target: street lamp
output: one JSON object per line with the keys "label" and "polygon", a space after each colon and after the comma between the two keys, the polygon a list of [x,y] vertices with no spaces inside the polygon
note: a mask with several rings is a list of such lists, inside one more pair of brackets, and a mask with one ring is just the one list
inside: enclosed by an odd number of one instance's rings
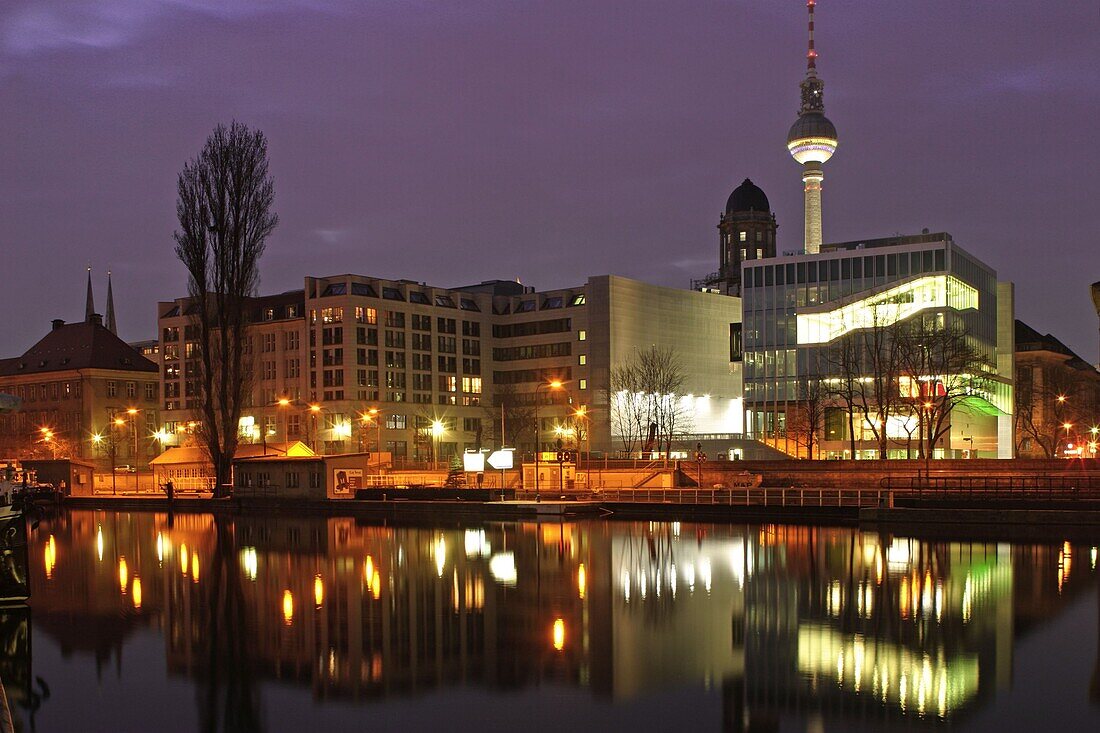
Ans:
{"label": "street lamp", "polygon": [[[378,408],[372,407],[360,415],[361,428],[360,435],[360,451],[363,451],[363,437],[362,432],[368,425],[373,424],[376,430],[376,453],[381,454],[381,413]],[[379,473],[381,473],[381,468],[380,457],[378,460]]]}
{"label": "street lamp", "polygon": [[438,461],[438,446],[439,440],[445,431],[445,425],[438,419],[432,422],[430,427],[433,438],[433,463]]}
{"label": "street lamp", "polygon": [[539,474],[540,452],[541,445],[540,434],[541,433],[538,413],[539,399],[539,390],[545,387],[554,390],[560,390],[563,383],[559,380],[554,380],[537,385],[534,394],[535,448],[535,484],[536,502],[540,502],[540,479]]}
{"label": "street lamp", "polygon": [[312,426],[310,438],[311,448],[317,451],[317,416],[321,413],[322,409],[321,405],[317,403],[313,403],[308,407],[311,417],[311,422]]}

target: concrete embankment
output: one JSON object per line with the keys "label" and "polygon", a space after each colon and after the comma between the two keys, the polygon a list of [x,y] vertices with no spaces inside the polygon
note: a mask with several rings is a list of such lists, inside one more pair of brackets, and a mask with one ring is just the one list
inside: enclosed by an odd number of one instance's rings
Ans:
{"label": "concrete embankment", "polygon": [[685,460],[679,463],[681,485],[699,486],[709,488],[717,485],[728,486],[732,475],[745,471],[762,475],[764,487],[804,486],[818,488],[877,488],[886,480],[902,482],[928,475],[935,479],[970,477],[983,477],[991,479],[1026,479],[1038,477],[1062,477],[1100,480],[1100,459],[1064,460],[1015,459],[1011,460],[973,459],[969,460],[935,460],[927,463],[920,460],[870,460],[848,461],[802,460],[772,461],[714,461],[701,464]]}

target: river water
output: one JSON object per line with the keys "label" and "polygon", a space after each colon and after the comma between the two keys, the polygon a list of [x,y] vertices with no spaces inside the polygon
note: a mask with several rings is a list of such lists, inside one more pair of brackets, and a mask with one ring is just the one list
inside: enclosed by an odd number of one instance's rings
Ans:
{"label": "river water", "polygon": [[41,522],[30,538],[31,611],[0,613],[0,672],[13,714],[22,730],[55,731],[410,731],[583,730],[878,731],[882,730],[1041,731],[1100,730],[1100,653],[1096,546],[1053,536],[1041,542],[951,541],[833,527],[584,521],[573,523],[486,522],[391,525],[353,518],[70,511]]}

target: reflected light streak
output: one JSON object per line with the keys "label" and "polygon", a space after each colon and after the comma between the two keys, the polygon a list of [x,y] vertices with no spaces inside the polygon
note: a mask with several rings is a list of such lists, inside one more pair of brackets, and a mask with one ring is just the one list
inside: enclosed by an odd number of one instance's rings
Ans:
{"label": "reflected light streak", "polygon": [[586,595],[587,577],[586,569],[584,563],[580,563],[577,572],[577,577],[578,595],[579,599],[584,600]]}
{"label": "reflected light streak", "polygon": [[314,578],[313,586],[314,602],[316,607],[320,609],[323,605],[324,597],[324,586],[322,576],[318,573]]}
{"label": "reflected light streak", "polygon": [[490,573],[497,582],[505,586],[514,587],[517,582],[517,571],[513,552],[503,552],[495,555],[490,559],[489,565]]}
{"label": "reflected light streak", "polygon": [[135,610],[139,610],[142,605],[142,585],[140,577],[135,575],[133,580],[132,589],[132,599]]}
{"label": "reflected light streak", "polygon": [[44,550],[44,556],[45,574],[47,580],[51,579],[56,563],[57,554],[56,549],[56,544],[54,536],[50,534]]}
{"label": "reflected light streak", "polygon": [[553,646],[555,650],[560,651],[564,650],[565,640],[565,629],[564,620],[559,617],[553,623],[552,636]]}
{"label": "reflected light streak", "polygon": [[102,562],[104,551],[104,543],[102,529],[101,525],[97,525],[96,547],[97,549],[97,559]]}
{"label": "reflected light streak", "polygon": [[199,582],[200,570],[199,559],[197,553],[192,553],[191,558],[191,570],[192,580],[195,584]]}
{"label": "reflected light streak", "polygon": [[129,577],[127,561],[124,556],[119,558],[118,569],[118,574],[120,590],[123,594],[126,594]]}
{"label": "reflected light streak", "polygon": [[282,598],[282,613],[284,624],[288,626],[292,624],[294,615],[294,601],[292,592],[288,589],[285,589]]}

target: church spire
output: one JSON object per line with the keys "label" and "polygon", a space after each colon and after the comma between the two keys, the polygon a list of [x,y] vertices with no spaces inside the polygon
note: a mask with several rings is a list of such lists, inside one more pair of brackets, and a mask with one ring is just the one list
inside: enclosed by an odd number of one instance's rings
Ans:
{"label": "church spire", "polygon": [[95,314],[91,276],[91,267],[87,266],[87,285],[86,304],[85,321],[90,323],[93,319],[93,315]]}
{"label": "church spire", "polygon": [[107,302],[106,311],[106,326],[108,330],[117,335],[117,328],[113,298],[113,294],[111,280],[111,272],[109,269],[107,273],[108,277]]}

